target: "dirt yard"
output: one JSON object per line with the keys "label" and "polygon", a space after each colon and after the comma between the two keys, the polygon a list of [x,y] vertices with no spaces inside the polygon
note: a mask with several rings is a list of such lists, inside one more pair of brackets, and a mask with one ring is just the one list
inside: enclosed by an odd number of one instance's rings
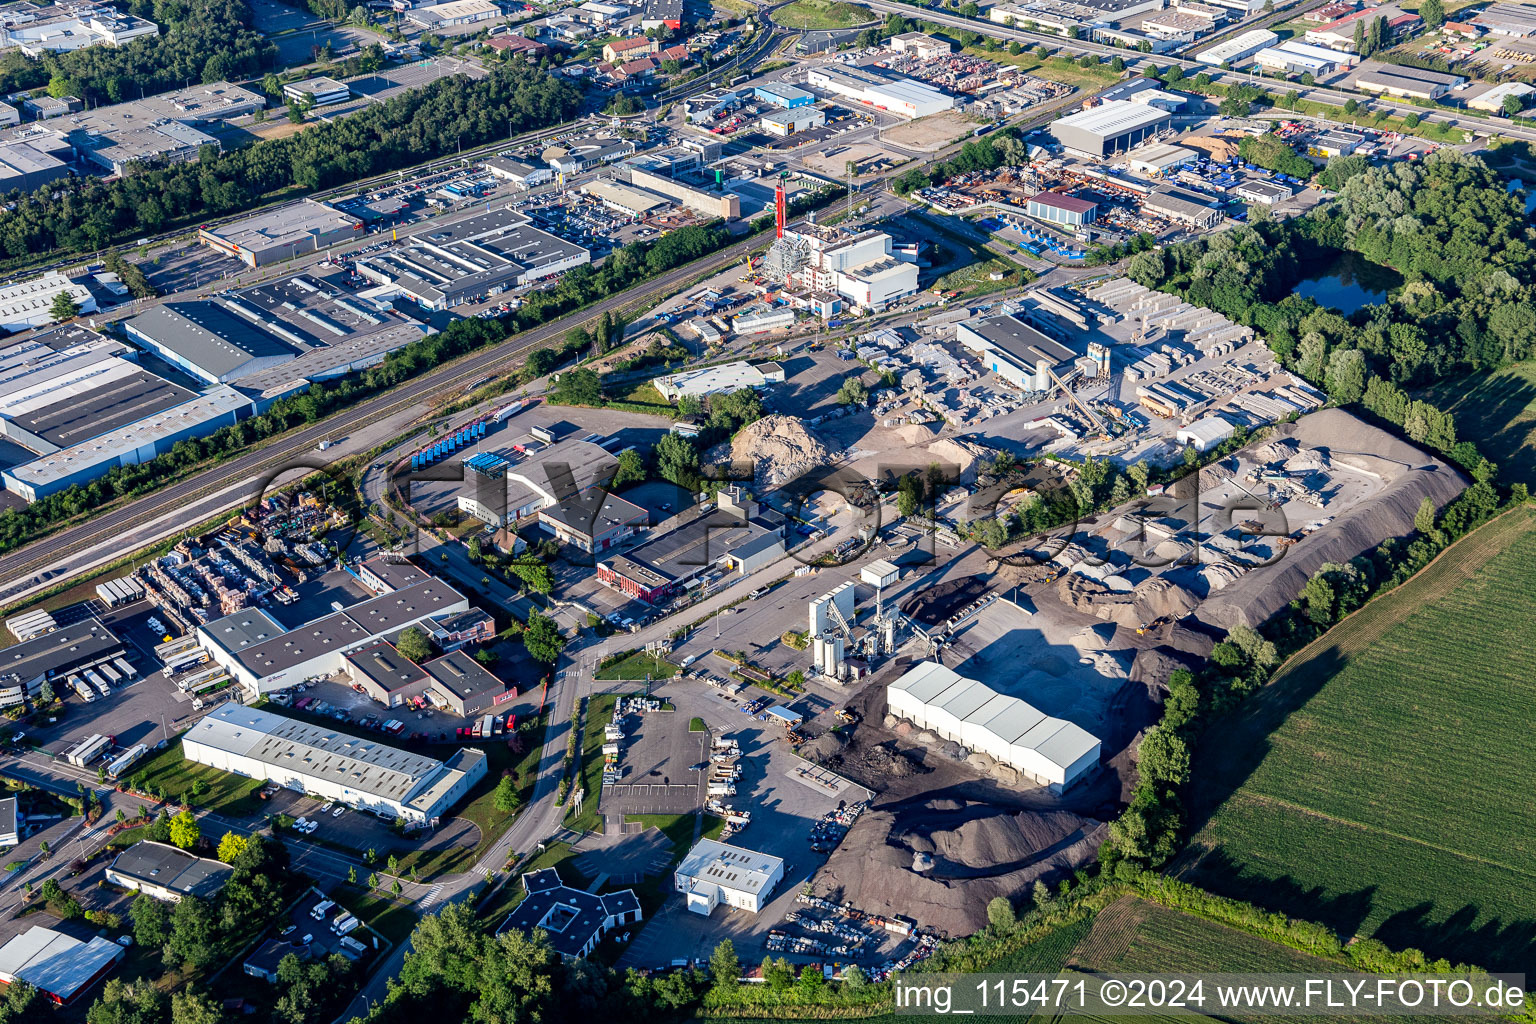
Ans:
{"label": "dirt yard", "polygon": [[945,111],[887,129],[883,134],[884,140],[892,145],[914,152],[934,152],[970,134],[977,126],[977,122],[956,111]]}

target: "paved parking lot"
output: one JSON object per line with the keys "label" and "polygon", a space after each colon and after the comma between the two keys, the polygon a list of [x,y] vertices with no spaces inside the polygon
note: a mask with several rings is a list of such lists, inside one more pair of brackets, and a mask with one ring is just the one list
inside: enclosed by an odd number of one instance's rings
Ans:
{"label": "paved parking lot", "polygon": [[862,788],[844,789],[840,795],[798,779],[797,770],[806,764],[791,752],[780,728],[744,715],[718,691],[694,681],[673,681],[655,689],[655,695],[673,701],[685,729],[689,717],[702,717],[715,735],[735,738],[741,746],[743,775],[737,783],[738,795],[725,801],[736,809],[752,812],[751,825],[727,842],[785,859],[785,876],[769,905],[757,915],[720,906],[708,919],[687,911],[680,897],[670,895],[662,910],[635,935],[619,962],[621,967],[659,967],[681,958],[706,959],[721,939],[731,938],[744,962],[757,963],[766,952],[767,931],[780,926],[784,913],[794,906],[796,894],[824,860],[810,849],[810,828],[822,815],[844,802],[868,799]]}
{"label": "paved parking lot", "polygon": [[621,762],[625,770],[622,784],[604,788],[600,806],[604,815],[655,813],[683,813],[697,810],[703,804],[705,772],[690,772],[689,767],[707,759],[707,733],[688,731],[690,716],[675,711],[625,715],[620,720],[626,734],[621,746]]}

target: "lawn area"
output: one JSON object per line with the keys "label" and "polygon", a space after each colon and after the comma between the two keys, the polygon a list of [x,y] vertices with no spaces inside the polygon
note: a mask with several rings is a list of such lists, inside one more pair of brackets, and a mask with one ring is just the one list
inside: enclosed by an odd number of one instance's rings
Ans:
{"label": "lawn area", "polygon": [[669,679],[682,671],[681,667],[657,655],[650,654],[643,651],[637,651],[626,658],[596,672],[594,678],[600,680],[626,680]]}
{"label": "lawn area", "polygon": [[875,15],[868,9],[857,5],[836,0],[796,0],[773,13],[771,20],[786,27],[805,30],[841,29],[876,20]]}
{"label": "lawn area", "polygon": [[705,732],[707,727],[703,719],[699,717],[692,717],[689,723],[689,732]]}
{"label": "lawn area", "polygon": [[366,925],[378,931],[380,935],[397,945],[407,938],[417,923],[417,916],[412,904],[396,901],[385,894],[370,892],[359,892],[355,894],[342,890],[337,901]]}
{"label": "lawn area", "polygon": [[566,824],[574,830],[597,832],[602,831],[602,819],[599,810],[603,765],[602,747],[604,743],[604,729],[612,720],[617,696],[612,694],[592,696],[587,702],[582,739],[578,755],[577,783],[584,790],[581,814],[568,813]]}
{"label": "lawn area", "polygon": [[1179,869],[1189,880],[1220,893],[1330,925],[1344,935],[1360,934],[1497,971],[1536,970],[1536,832],[1536,767],[1530,757],[1529,723],[1536,718],[1536,680],[1523,653],[1536,629],[1536,506],[1509,511],[1454,545],[1409,583],[1378,598],[1290,660],[1266,689],[1210,731],[1196,754],[1191,812],[1198,831]]}
{"label": "lawn area", "polygon": [[151,759],[135,769],[130,776],[132,787],[137,791],[155,794],[162,792],[171,802],[186,802],[198,808],[239,816],[258,811],[262,802],[257,794],[265,780],[247,778],[186,760],[179,737]]}
{"label": "lawn area", "polygon": [[1501,479],[1512,481],[1536,481],[1536,361],[1528,361],[1505,367],[1484,376],[1444,382],[1415,395],[1438,406],[1453,415],[1459,437],[1476,438],[1479,449],[1499,465]]}

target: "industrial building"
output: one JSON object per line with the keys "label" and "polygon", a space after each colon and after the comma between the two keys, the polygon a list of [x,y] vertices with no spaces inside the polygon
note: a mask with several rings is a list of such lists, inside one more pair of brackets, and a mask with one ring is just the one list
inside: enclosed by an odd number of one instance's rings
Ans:
{"label": "industrial building", "polygon": [[68,1005],[107,974],[126,954],[124,947],[98,935],[85,942],[55,930],[35,925],[0,946],[0,982],[9,985],[19,981],[32,985],[55,1005]]}
{"label": "industrial building", "polygon": [[4,487],[29,502],[106,474],[113,466],[138,464],[170,450],[178,440],[205,435],[222,426],[231,425],[253,410],[252,400],[229,387],[217,387],[172,406],[66,448],[61,448],[3,471]]}
{"label": "industrial building", "polygon": [[49,271],[40,277],[0,287],[0,329],[15,332],[54,323],[56,319],[52,311],[52,305],[60,294],[68,294],[84,314],[97,311],[96,298],[85,285],[76,282],[57,271]]}
{"label": "industrial building", "polygon": [[221,890],[232,874],[232,867],[217,860],[198,857],[172,845],[146,840],[134,844],[121,852],[105,870],[106,881],[125,888],[140,892],[162,901],[176,903],[189,896],[209,900]]}
{"label": "industrial building", "polygon": [[807,83],[813,87],[823,89],[837,96],[877,109],[914,119],[952,109],[954,105],[954,98],[927,84],[911,79],[895,79],[876,74],[866,69],[841,66],[835,67],[814,67],[807,73]]}
{"label": "industrial building", "polygon": [[719,905],[755,913],[762,910],[773,890],[784,878],[784,862],[781,858],[705,838],[698,841],[674,870],[674,889],[685,896],[687,910],[707,917]]}
{"label": "industrial building", "polygon": [[13,796],[0,799],[0,850],[18,845],[20,841],[20,817],[18,807],[18,798]]}
{"label": "industrial building", "polygon": [[630,165],[629,176],[633,185],[664,196],[684,207],[708,217],[716,217],[733,222],[741,217],[740,197],[733,193],[709,188],[694,187],[675,179]]}
{"label": "industrial building", "polygon": [[511,929],[530,935],[537,930],[543,931],[551,948],[565,958],[573,959],[589,956],[608,932],[625,926],[639,924],[643,919],[641,905],[633,890],[627,889],[600,895],[589,891],[565,886],[555,868],[551,867],[522,874],[525,896],[498,929],[498,933]]}
{"label": "industrial building", "polygon": [[1078,354],[1012,315],[1003,314],[964,321],[956,325],[956,340],[975,354],[987,370],[1023,390],[1050,390],[1058,379],[1069,371]]}
{"label": "industrial building", "polygon": [[1050,223],[1077,228],[1093,223],[1097,218],[1097,203],[1051,191],[1036,194],[1027,200],[1026,211],[1029,216]]}
{"label": "industrial building", "polygon": [[0,195],[15,191],[32,192],[56,180],[68,176],[69,171],[65,162],[54,155],[25,142],[13,141],[0,144]]}
{"label": "industrial building", "polygon": [[1249,202],[1254,202],[1266,205],[1274,205],[1292,197],[1293,193],[1289,187],[1281,183],[1259,179],[1248,179],[1236,186],[1232,191],[1236,196]]}
{"label": "industrial building", "polygon": [[467,717],[485,713],[489,709],[516,696],[516,689],[508,686],[482,666],[472,657],[460,649],[423,663],[421,669],[432,679],[427,694],[430,699],[460,716]]}
{"label": "industrial building", "polygon": [[541,529],[554,535],[561,544],[571,545],[589,554],[603,553],[635,535],[649,525],[649,513],[643,508],[601,488],[591,488],[579,493],[569,495],[539,510],[538,521]]}
{"label": "industrial building", "polygon": [[1375,6],[1353,11],[1333,21],[1316,28],[1308,29],[1304,36],[1305,42],[1334,50],[1356,53],[1355,37],[1356,31],[1369,32],[1370,26],[1379,20],[1385,22],[1387,29],[1387,42],[1401,34],[1415,30],[1423,24],[1416,15],[1406,13],[1399,8],[1388,6]]}
{"label": "industrial building", "polygon": [[15,48],[32,58],[78,50],[94,46],[123,46],[137,39],[156,36],[159,28],[154,22],[134,15],[121,13],[113,6],[102,4],[53,4],[45,6],[29,2],[10,5],[0,14],[0,50]]}
{"label": "industrial building", "polygon": [[1495,113],[1502,113],[1504,100],[1510,96],[1515,97],[1523,106],[1529,103],[1529,99],[1536,91],[1533,87],[1523,82],[1513,81],[1499,84],[1475,97],[1466,101],[1468,107],[1479,110]]}
{"label": "industrial building", "polygon": [[684,12],[684,0],[644,0],[641,24],[643,30],[665,27],[675,31],[681,29]]}
{"label": "industrial building", "polygon": [[582,440],[566,440],[548,444],[535,440],[514,445],[514,452],[523,458],[515,463],[498,456],[491,460],[477,456],[465,462],[464,486],[456,498],[458,509],[494,527],[512,525],[535,516],[543,509],[606,483],[611,479],[617,466],[617,458],[597,444]]}
{"label": "industrial building", "polygon": [[676,402],[685,396],[702,398],[715,394],[729,393],[746,388],[765,389],[772,383],[784,383],[785,371],[778,363],[753,364],[743,360],[730,363],[684,371],[654,378],[651,383],[668,401]]}
{"label": "industrial building", "polygon": [[895,35],[887,41],[887,46],[898,53],[911,54],[918,59],[925,60],[944,56],[954,52],[954,42],[921,32],[907,32]]}
{"label": "industrial building", "polygon": [[917,292],[918,272],[917,264],[895,257],[891,237],[883,232],[863,231],[851,234],[810,224],[784,228],[783,235],[772,244],[761,265],[762,272],[772,279],[816,293],[833,294],[862,309],[881,310],[891,302]]}
{"label": "industrial building", "polygon": [[782,138],[804,130],[820,127],[825,124],[825,113],[816,107],[802,107],[797,109],[788,109],[763,115],[759,122],[760,127],[770,135]]}
{"label": "industrial building", "polygon": [[230,224],[199,228],[198,240],[217,251],[233,256],[252,268],[265,266],[361,237],[364,233],[364,224],[360,218],[344,213],[316,200],[306,199],[278,207]]}
{"label": "industrial building", "polygon": [[576,141],[546,148],[540,156],[555,173],[567,175],[576,174],[634,155],[635,150],[634,143],[625,139],[602,138],[588,141]]}
{"label": "industrial building", "polygon": [[1364,91],[1402,98],[1437,100],[1449,95],[1453,89],[1467,81],[1466,77],[1403,66],[1389,65],[1377,70],[1361,72],[1354,79],[1356,87]]}
{"label": "industrial building", "polygon": [[188,162],[197,159],[203,146],[221,147],[218,139],[201,129],[265,108],[267,102],[261,94],[227,82],[216,82],[184,90],[62,115],[50,126],[65,134],[78,158],[95,165],[107,174],[124,174],[131,165]]}
{"label": "industrial building", "polygon": [[1332,73],[1339,68],[1338,54],[1325,57],[1321,57],[1308,53],[1301,53],[1282,47],[1268,47],[1254,55],[1254,60],[1261,68],[1287,75],[1310,74],[1316,76],[1324,76]]}
{"label": "industrial building", "polygon": [[[1262,29],[1251,30],[1194,54],[1194,60],[1208,65],[1219,66],[1227,64],[1238,65],[1279,41],[1279,36],[1274,32]],[[1312,33],[1308,31],[1307,35],[1310,42]]]}
{"label": "industrial building", "polygon": [[907,719],[916,726],[1015,769],[1023,777],[1060,793],[1089,773],[1099,762],[1100,741],[1073,723],[1046,715],[1021,699],[1003,694],[976,680],[963,677],[938,662],[921,662],[887,686],[887,704],[890,714]]}
{"label": "industrial building", "polygon": [[445,762],[236,703],[226,703],[197,723],[183,735],[183,755],[189,760],[250,778],[264,779],[294,790],[408,822],[435,825],[486,773],[486,757],[482,752],[461,747]]}
{"label": "industrial building", "polygon": [[524,189],[533,188],[553,180],[554,172],[549,167],[531,164],[504,156],[495,156],[484,161],[485,168],[495,177],[509,181]]}
{"label": "industrial building", "polygon": [[591,261],[590,251],[534,226],[530,217],[506,207],[417,234],[397,248],[357,259],[354,270],[365,279],[393,289],[430,310],[445,310],[484,296],[494,295],[563,273]]}
{"label": "industrial building", "polygon": [[781,82],[770,82],[753,87],[753,99],[784,109],[791,109],[813,105],[816,101],[816,97],[806,90]]}
{"label": "industrial building", "polygon": [[1144,198],[1142,206],[1143,211],[1178,224],[1196,228],[1207,229],[1220,222],[1223,215],[1220,209],[1213,205],[1209,197],[1201,193],[1166,185],[1160,185]]}
{"label": "industrial building", "polygon": [[224,387],[199,395],[140,366],[132,348],[79,325],[72,324],[0,347],[0,434],[39,456],[5,470],[5,486],[30,501],[76,483],[96,478],[115,465],[138,463],[169,449],[178,439],[213,430],[251,411],[252,401]]}
{"label": "industrial building", "polygon": [[111,630],[95,618],[86,618],[6,648],[0,655],[0,707],[11,707],[36,696],[44,680],[60,685],[70,674],[121,658],[127,653],[124,645]]}
{"label": "industrial building", "polygon": [[346,101],[351,98],[351,90],[346,84],[328,77],[321,76],[283,85],[283,97],[290,103],[307,103],[313,106],[325,106]]}
{"label": "industrial building", "polygon": [[1309,155],[1329,159],[1334,157],[1351,155],[1365,143],[1364,136],[1347,130],[1337,129],[1318,134],[1307,142],[1307,151]]}
{"label": "industrial building", "polygon": [[324,615],[289,631],[262,609],[248,608],[198,626],[197,639],[214,663],[224,667],[251,697],[294,685],[308,678],[334,675],[348,671],[347,654],[388,638],[392,643],[404,629],[414,626],[430,633],[434,620],[470,610],[467,600],[445,582],[427,577],[403,587]]}
{"label": "industrial building", "polygon": [[1211,415],[1196,420],[1177,430],[1176,439],[1179,444],[1194,447],[1196,451],[1203,453],[1214,448],[1234,435],[1234,425],[1229,421],[1219,416]]}
{"label": "industrial building", "polygon": [[1151,106],[1118,99],[1057,120],[1050,125],[1051,133],[1063,147],[1076,153],[1100,159],[1129,149],[1164,131],[1172,123],[1169,112]]}
{"label": "industrial building", "polygon": [[1184,43],[1193,42],[1197,37],[1210,31],[1215,27],[1216,21],[1210,16],[1196,12],[1174,9],[1146,17],[1141,24],[1142,31],[1152,38]]}
{"label": "industrial building", "polygon": [[599,562],[596,573],[601,582],[633,598],[652,603],[679,589],[689,589],[701,585],[704,577],[718,566],[747,575],[784,557],[786,522],[782,515],[761,505],[734,486],[718,492],[715,506],[696,506],[677,515],[668,530],[624,554]]}
{"label": "industrial building", "polygon": [[1521,38],[1536,35],[1536,7],[1522,3],[1496,2],[1479,12],[1472,20],[1473,24],[1492,34],[1509,37]]}
{"label": "industrial building", "polygon": [[1155,144],[1131,152],[1128,156],[1128,168],[1135,173],[1147,175],[1161,175],[1197,162],[1200,156],[1197,151],[1171,144]]}
{"label": "industrial building", "polygon": [[363,647],[348,652],[345,656],[345,670],[352,684],[374,700],[390,708],[399,706],[414,698],[422,696],[428,688],[429,680],[425,672],[413,662],[406,658],[387,640],[380,639]]}
{"label": "industrial building", "polygon": [[491,0],[450,0],[445,3],[411,9],[405,13],[406,19],[420,26],[426,31],[436,31],[445,28],[475,24],[504,17],[499,5]]}

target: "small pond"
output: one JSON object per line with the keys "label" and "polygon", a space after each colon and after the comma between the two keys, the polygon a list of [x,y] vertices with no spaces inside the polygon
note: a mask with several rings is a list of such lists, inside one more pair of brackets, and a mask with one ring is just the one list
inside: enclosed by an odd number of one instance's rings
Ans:
{"label": "small pond", "polygon": [[1296,294],[1314,299],[1321,305],[1349,315],[1366,305],[1383,302],[1390,292],[1405,283],[1402,276],[1390,268],[1375,264],[1352,252],[1343,252],[1322,270],[1298,283],[1295,289]]}

